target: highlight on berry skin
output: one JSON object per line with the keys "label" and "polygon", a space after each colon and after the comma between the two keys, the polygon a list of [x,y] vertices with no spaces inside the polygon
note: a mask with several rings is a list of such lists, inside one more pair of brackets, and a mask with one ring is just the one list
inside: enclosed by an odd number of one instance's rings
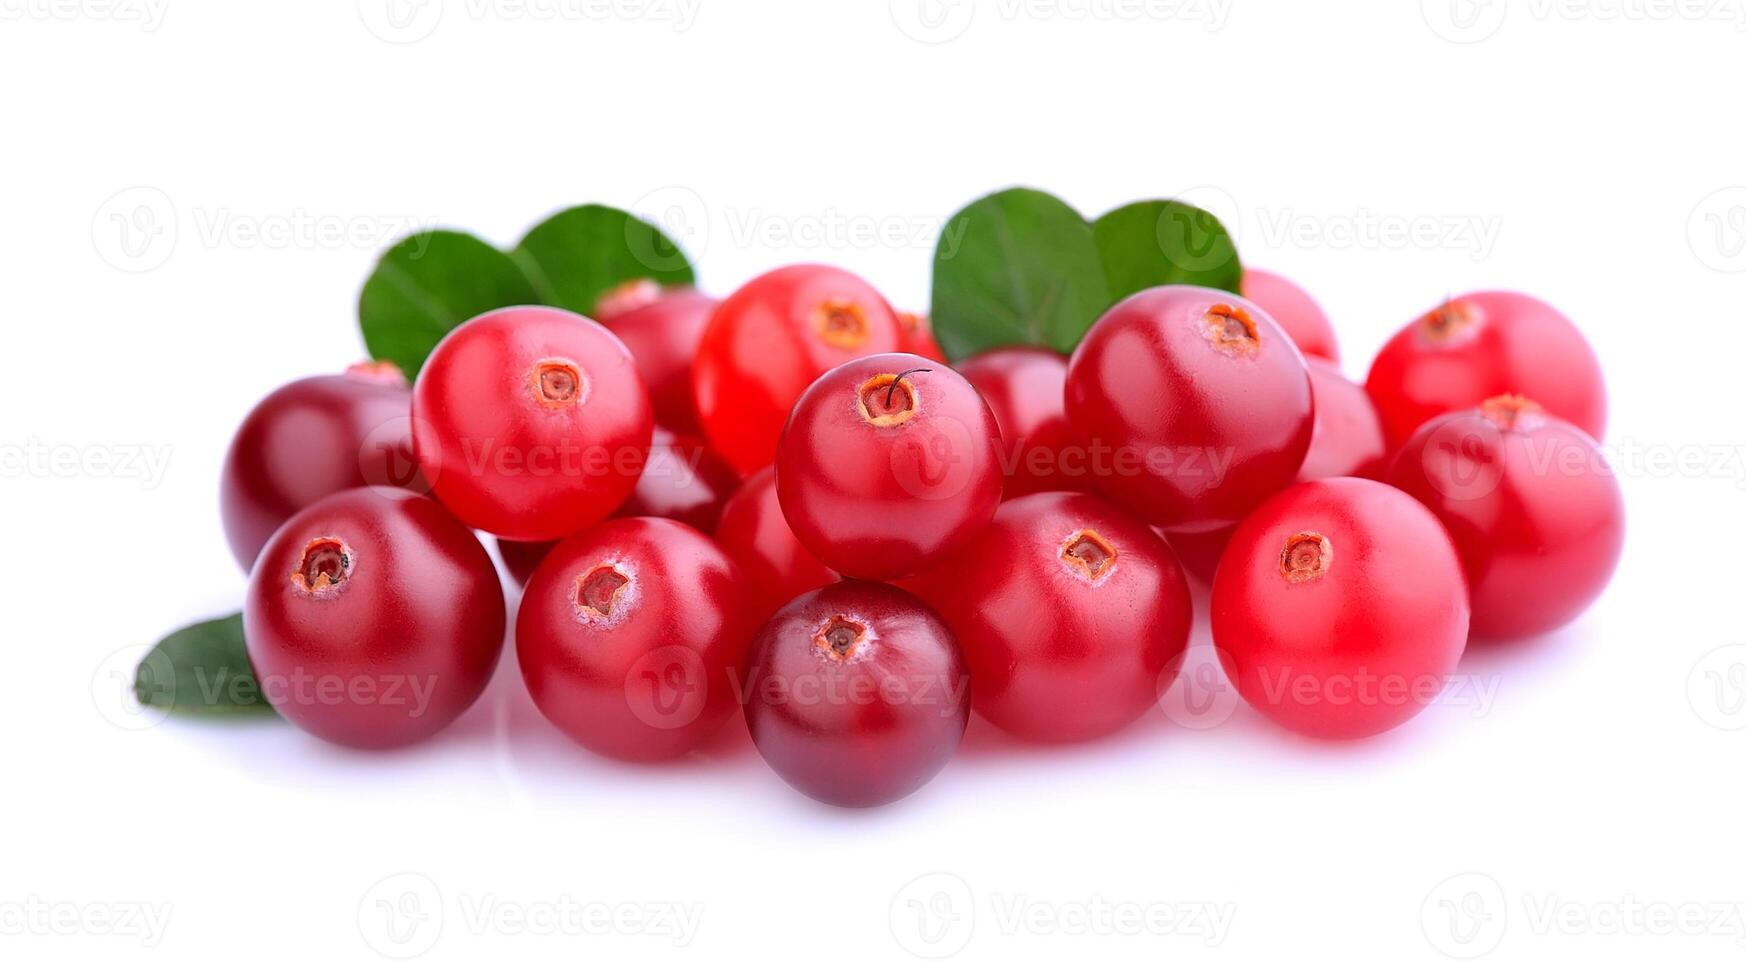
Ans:
{"label": "highlight on berry skin", "polygon": [[1202,317],[1202,329],[1205,336],[1216,350],[1231,356],[1253,357],[1259,352],[1261,344],[1260,333],[1253,315],[1244,307],[1220,303],[1210,306]]}
{"label": "highlight on berry skin", "polygon": [[603,563],[578,578],[573,601],[580,615],[587,620],[600,621],[610,619],[622,600],[630,582],[629,577],[611,563]]}
{"label": "highlight on berry skin", "polygon": [[859,304],[848,301],[831,300],[820,304],[813,314],[813,330],[826,343],[845,350],[855,350],[865,345],[870,334],[866,314]]}
{"label": "highlight on berry skin", "polygon": [[1115,570],[1118,558],[1117,549],[1109,540],[1093,529],[1085,528],[1073,532],[1060,545],[1059,554],[1061,561],[1076,574],[1090,582],[1099,581]]}
{"label": "highlight on berry skin", "polygon": [[312,540],[306,545],[298,566],[291,575],[294,585],[305,593],[313,595],[330,595],[338,592],[349,579],[353,562],[352,552],[340,538],[324,537]]}
{"label": "highlight on berry skin", "polygon": [[1334,557],[1331,542],[1323,535],[1313,531],[1293,533],[1287,540],[1280,555],[1280,573],[1288,582],[1299,583],[1317,580],[1324,576]]}

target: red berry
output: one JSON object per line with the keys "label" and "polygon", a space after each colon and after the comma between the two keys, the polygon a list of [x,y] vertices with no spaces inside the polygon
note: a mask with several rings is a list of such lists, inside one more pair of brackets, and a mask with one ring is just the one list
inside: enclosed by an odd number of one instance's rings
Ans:
{"label": "red berry", "polygon": [[1429,507],[1450,531],[1466,570],[1471,591],[1473,635],[1496,639],[1519,638],[1549,631],[1572,621],[1603,592],[1619,561],[1624,539],[1624,507],[1618,481],[1594,441],[1573,424],[1548,416],[1529,400],[1507,396],[1487,400],[1479,409],[1449,414],[1426,424],[1401,448],[1390,469],[1389,480]]}
{"label": "red berry", "polygon": [[1474,292],[1448,301],[1399,330],[1376,357],[1365,384],[1384,423],[1390,446],[1405,441],[1425,422],[1444,413],[1469,409],[1498,394],[1517,393],[1537,401],[1550,413],[1582,428],[1597,440],[1604,438],[1606,399],[1600,368],[1591,348],[1573,324],[1550,305],[1519,292]]}
{"label": "red berry", "polygon": [[869,582],[842,582],[804,595],[783,608],[757,633],[747,659],[744,691],[747,721],[754,741],[771,768],[796,789],[824,803],[850,807],[876,806],[905,797],[932,779],[954,753],[968,720],[969,680],[959,648],[942,620],[917,598],[892,586]]}
{"label": "red berry", "polygon": [[1269,496],[1293,482],[1305,456],[1314,424],[1311,388],[1303,357],[1270,317],[1248,301],[1217,290],[1188,286],[1162,286],[1142,291],[1117,304],[1095,322],[1070,361],[1065,394],[1067,412],[1078,439],[1091,453],[1092,467],[1103,492],[1149,522],[1171,531],[1208,531],[1239,520]]}
{"label": "red berry", "polygon": [[1091,482],[1084,450],[1076,445],[1064,411],[1063,392],[1067,374],[1067,358],[1054,350],[1040,347],[1005,347],[977,353],[954,366],[984,396],[998,424],[1004,449],[1001,459],[1007,498],[1051,490],[1089,490]]}
{"label": "red berry", "polygon": [[933,335],[930,320],[928,316],[904,312],[898,312],[898,320],[901,336],[900,344],[903,351],[921,356],[942,364],[947,363],[947,358]]}
{"label": "red berry", "polygon": [[1314,399],[1314,426],[1309,448],[1297,477],[1299,482],[1342,476],[1354,476],[1380,480],[1387,459],[1387,450],[1381,422],[1365,388],[1346,378],[1335,364],[1310,356],[1307,361]]}
{"label": "red berry", "polygon": [[712,445],[744,475],[774,462],[776,446],[789,412],[809,384],[829,369],[863,355],[899,350],[902,338],[896,314],[875,288],[851,273],[823,265],[793,265],[771,271],[745,284],[720,304],[707,324],[693,368],[694,390],[700,421]]}
{"label": "red berry", "polygon": [[505,602],[495,569],[476,536],[429,498],[398,490],[371,488],[337,492],[297,514],[268,542],[251,574],[243,616],[249,658],[267,701],[296,726],[331,742],[362,748],[384,748],[414,743],[444,728],[479,697],[497,661],[505,633]]}
{"label": "red berry", "polygon": [[412,453],[409,394],[404,376],[390,364],[365,364],[349,369],[344,375],[307,378],[287,384],[266,397],[248,414],[235,435],[223,464],[221,480],[221,516],[228,542],[241,567],[249,568],[270,536],[296,512],[339,490],[372,485],[424,490]]}
{"label": "red berry", "polygon": [[1268,313],[1305,356],[1321,357],[1337,365],[1340,359],[1337,341],[1329,318],[1312,296],[1293,281],[1275,273],[1250,268],[1244,270],[1240,290],[1242,294]]}
{"label": "red berry", "polygon": [[647,516],[670,518],[707,534],[713,534],[726,502],[740,484],[739,475],[701,440],[656,429],[648,459],[631,495],[615,515],[619,517]]}
{"label": "red berry", "polygon": [[495,544],[505,569],[518,585],[525,586],[540,563],[548,556],[559,542],[553,541],[519,541],[497,538]]}
{"label": "red berry", "polygon": [[626,501],[640,474],[650,445],[652,422],[648,400],[626,347],[595,322],[569,312],[545,307],[511,307],[478,316],[457,328],[434,349],[413,389],[414,442],[420,464],[439,498],[463,522],[501,537],[534,541],[555,540],[604,519]]}
{"label": "red berry", "polygon": [[600,322],[622,340],[635,359],[637,371],[648,390],[656,422],[675,432],[691,435],[702,434],[695,407],[691,369],[704,329],[718,302],[690,288],[677,288],[656,292],[641,302],[631,302],[624,295],[614,303],[604,299],[598,311]]}
{"label": "red berry", "polygon": [[743,596],[743,581],[737,567],[709,538],[686,526],[660,518],[630,518],[606,522],[562,541],[538,568],[526,587],[515,626],[520,666],[530,694],[542,713],[566,734],[596,753],[633,762],[673,758],[697,747],[719,729],[737,707],[737,681],[748,641],[757,625]]}
{"label": "red berry", "polygon": [[1184,570],[1202,583],[1211,583],[1225,548],[1238,525],[1228,525],[1212,531],[1193,533],[1171,533],[1166,535],[1166,539]]}
{"label": "red berry", "polygon": [[1102,737],[1127,725],[1147,711],[1173,677],[1184,655],[1192,617],[1190,595],[1175,556],[1156,532],[1104,500],[1078,493],[1047,493],[1005,502],[989,529],[914,585],[942,615],[963,648],[975,692],[973,707],[987,720],[1020,737],[1049,743]]}
{"label": "red berry", "polygon": [[912,354],[882,354],[856,360],[828,371],[809,388],[796,405],[777,452],[776,477],[782,508],[794,533],[806,549],[836,571],[856,578],[893,579],[916,573],[988,526],[1002,493],[998,426],[984,401],[968,381],[949,368]]}
{"label": "red berry", "polygon": [[745,574],[748,599],[762,619],[797,596],[840,580],[840,576],[804,549],[789,527],[779,504],[774,467],[767,467],[751,475],[725,505],[714,535],[718,543],[740,566]]}
{"label": "red berry", "polygon": [[1448,533],[1421,504],[1394,488],[1368,480],[1340,478],[1296,485],[1268,501],[1238,527],[1221,561],[1213,588],[1211,609],[1213,637],[1226,673],[1246,702],[1273,721],[1302,734],[1326,738],[1359,738],[1392,729],[1415,715],[1439,693],[1462,653],[1468,633],[1469,603],[1460,563]]}

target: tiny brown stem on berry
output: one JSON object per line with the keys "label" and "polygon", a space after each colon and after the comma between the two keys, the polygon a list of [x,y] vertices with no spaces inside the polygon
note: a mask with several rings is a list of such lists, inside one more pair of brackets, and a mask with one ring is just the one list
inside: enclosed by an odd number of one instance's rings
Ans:
{"label": "tiny brown stem on berry", "polygon": [[927,368],[918,368],[899,373],[883,373],[871,376],[859,386],[857,397],[858,410],[865,421],[882,428],[900,425],[912,418],[919,407],[919,394],[907,375],[932,370]]}
{"label": "tiny brown stem on berry", "polygon": [[858,653],[867,629],[865,624],[841,615],[834,615],[815,633],[814,648],[836,662],[844,662],[852,658]]}
{"label": "tiny brown stem on berry", "polygon": [[352,565],[352,552],[341,539],[331,537],[313,539],[306,545],[298,566],[292,576],[293,584],[309,594],[320,594],[338,590],[349,578]]}
{"label": "tiny brown stem on berry", "polygon": [[1543,409],[1537,402],[1519,394],[1504,394],[1485,399],[1480,406],[1481,415],[1503,431],[1531,428],[1543,418]]}
{"label": "tiny brown stem on berry", "polygon": [[1435,343],[1444,343],[1454,339],[1472,327],[1478,321],[1478,314],[1471,304],[1451,298],[1424,315],[1419,322],[1419,331],[1424,338]]}
{"label": "tiny brown stem on berry", "polygon": [[1202,316],[1202,332],[1214,348],[1226,355],[1252,357],[1259,352],[1261,341],[1260,331],[1252,313],[1243,307],[1220,303],[1210,306]]}
{"label": "tiny brown stem on berry", "polygon": [[1280,556],[1280,572],[1288,582],[1299,583],[1316,580],[1324,576],[1333,559],[1332,543],[1322,534],[1311,531],[1297,532],[1288,538]]}
{"label": "tiny brown stem on berry", "polygon": [[1090,581],[1097,581],[1111,572],[1117,564],[1118,552],[1112,543],[1097,531],[1090,529],[1080,529],[1067,537],[1060,547],[1059,558],[1078,574]]}
{"label": "tiny brown stem on berry", "polygon": [[932,369],[923,367],[910,369],[897,373],[887,387],[884,404],[885,410],[890,411],[892,407],[892,397],[897,389],[898,384],[910,375],[918,373],[931,373]]}
{"label": "tiny brown stem on berry", "polygon": [[604,563],[578,578],[574,602],[586,618],[603,619],[610,617],[619,599],[629,584],[629,578],[612,565]]}

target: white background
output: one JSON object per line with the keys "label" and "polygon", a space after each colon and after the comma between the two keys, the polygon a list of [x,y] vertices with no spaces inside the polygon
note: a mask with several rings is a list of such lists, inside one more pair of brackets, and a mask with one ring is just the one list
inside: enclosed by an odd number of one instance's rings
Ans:
{"label": "white background", "polygon": [[[1746,743],[1746,576],[1746,398],[1740,391],[1746,268],[1746,33],[1738,4],[1300,3],[734,2],[601,8],[461,0],[363,4],[0,0],[0,383],[4,511],[4,816],[0,818],[0,960],[9,974],[305,976],[317,971],[572,976],[693,975],[728,964],[846,978],[971,969],[1004,975],[1253,976],[1306,968],[1359,975],[1527,975],[1549,969],[1739,977],[1746,955],[1743,749]],[[1102,744],[1046,752],[1014,747],[975,721],[960,756],[921,794],[875,813],[833,812],[792,793],[736,733],[705,756],[653,770],[608,764],[572,748],[529,710],[511,662],[480,706],[433,743],[386,756],[337,751],[278,723],[152,722],[127,713],[119,692],[142,648],[174,625],[237,608],[242,587],[216,520],[217,467],[234,424],[272,386],[358,359],[354,298],[378,251],[416,223],[469,227],[505,246],[552,209],[592,200],[653,212],[682,238],[712,292],[784,262],[819,259],[859,270],[908,308],[925,306],[934,231],[962,203],[1014,182],[1047,188],[1091,215],[1136,198],[1186,195],[1232,224],[1245,260],[1304,281],[1331,312],[1355,374],[1391,331],[1452,291],[1508,286],[1549,298],[1586,329],[1609,375],[1612,447],[1630,504],[1628,552],[1607,597],[1570,629],[1508,650],[1473,650],[1450,697],[1399,732],[1355,746],[1318,745],[1281,734],[1196,673],[1202,712],[1162,711]],[[565,903],[609,910],[617,926],[541,919]],[[122,240],[119,221],[144,217],[159,234]],[[168,463],[148,473],[124,459],[143,449]],[[673,909],[697,917],[693,933],[670,935]],[[167,919],[145,935],[142,909]]]}

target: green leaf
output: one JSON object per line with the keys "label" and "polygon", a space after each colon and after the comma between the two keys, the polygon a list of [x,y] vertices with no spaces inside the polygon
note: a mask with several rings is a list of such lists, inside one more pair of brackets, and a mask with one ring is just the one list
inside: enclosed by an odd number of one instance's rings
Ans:
{"label": "green leaf", "polygon": [[398,242],[385,253],[364,286],[359,301],[359,318],[367,347],[373,357],[394,362],[414,378],[435,345],[455,327],[478,314],[506,306],[537,303],[540,298],[515,261],[492,246],[468,234],[449,230],[428,230]]}
{"label": "green leaf", "polygon": [[638,279],[650,279],[665,285],[687,285],[696,281],[694,271],[681,249],[658,228],[626,212],[606,206],[590,204],[571,208],[549,217],[529,231],[511,254],[544,303],[590,316],[603,293],[615,287]]}
{"label": "green leaf", "polygon": [[1178,201],[1151,200],[1132,203],[1105,214],[1093,224],[1093,233],[1114,298],[1119,299],[1153,286],[1173,284],[1201,285],[1236,292],[1243,275],[1234,242],[1222,224],[1212,213]]}
{"label": "green leaf", "polygon": [[1022,343],[1047,345],[1069,353],[1112,299],[1090,225],[1073,208],[1047,193],[1016,187],[987,196],[963,208],[946,224],[934,254],[931,314],[935,333],[946,354],[954,360],[994,346]]}
{"label": "green leaf", "polygon": [[137,668],[134,688],[139,704],[178,713],[200,714],[251,713],[271,712],[248,662],[240,613],[223,618],[197,623],[166,636],[150,651]]}

